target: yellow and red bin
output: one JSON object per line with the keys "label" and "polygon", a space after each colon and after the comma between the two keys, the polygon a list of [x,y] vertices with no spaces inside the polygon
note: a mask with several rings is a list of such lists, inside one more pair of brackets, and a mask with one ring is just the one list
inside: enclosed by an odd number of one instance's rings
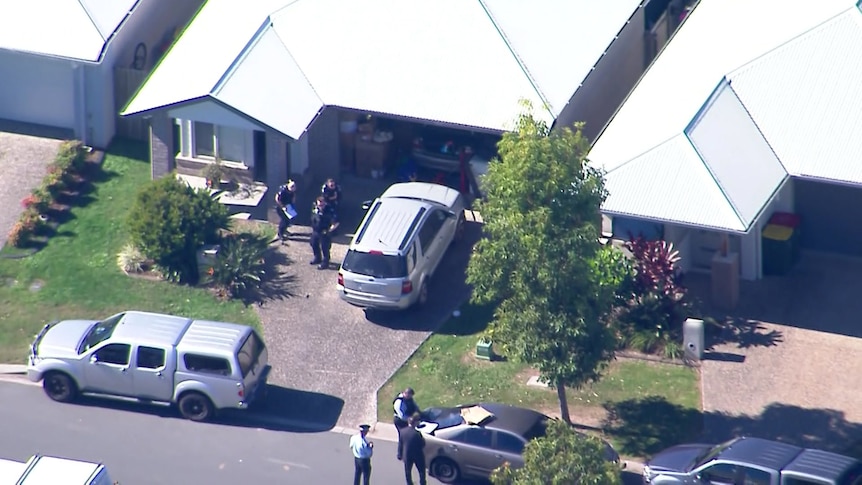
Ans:
{"label": "yellow and red bin", "polygon": [[800,255],[799,233],[800,219],[797,215],[783,212],[777,212],[770,218],[769,222],[762,232],[763,271],[765,275],[782,275],[787,273],[798,260]]}

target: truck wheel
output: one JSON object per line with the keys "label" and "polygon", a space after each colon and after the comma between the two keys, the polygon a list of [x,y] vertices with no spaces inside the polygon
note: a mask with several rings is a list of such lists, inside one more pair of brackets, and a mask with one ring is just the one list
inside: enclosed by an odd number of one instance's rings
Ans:
{"label": "truck wheel", "polygon": [[187,419],[198,422],[202,422],[211,418],[214,412],[213,406],[210,400],[202,394],[197,392],[188,392],[180,397],[178,403],[178,407],[181,415]]}
{"label": "truck wheel", "polygon": [[450,459],[446,458],[436,458],[431,464],[429,474],[441,482],[447,484],[455,483],[460,477],[460,471],[458,465]]}
{"label": "truck wheel", "polygon": [[419,292],[416,303],[417,308],[420,308],[426,305],[428,300],[428,291],[427,282],[423,281],[420,286]]}
{"label": "truck wheel", "polygon": [[57,402],[70,402],[77,396],[77,388],[75,383],[67,374],[60,372],[48,372],[43,379],[43,388],[48,397]]}

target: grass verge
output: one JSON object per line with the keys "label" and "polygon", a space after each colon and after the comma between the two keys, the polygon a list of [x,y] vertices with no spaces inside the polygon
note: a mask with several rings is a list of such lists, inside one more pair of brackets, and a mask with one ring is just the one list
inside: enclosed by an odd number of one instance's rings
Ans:
{"label": "grass verge", "polygon": [[26,355],[26,347],[41,326],[49,320],[73,318],[100,318],[119,311],[131,309],[169,313],[259,326],[259,320],[253,309],[235,301],[220,302],[206,289],[175,285],[165,282],[129,277],[119,270],[115,259],[126,241],[125,218],[138,188],[151,177],[145,144],[118,141],[111,146],[101,168],[96,171],[89,193],[82,194],[75,199],[66,221],[60,226],[44,248],[30,256],[19,259],[0,258],[0,362],[22,362]]}
{"label": "grass verge", "polygon": [[[683,366],[630,359],[619,359],[612,363],[602,380],[581,390],[568,390],[571,418],[584,429],[601,433],[612,442],[623,456],[638,458],[647,456],[668,446],[692,439],[699,435],[702,423],[699,376],[697,371]],[[537,409],[552,415],[559,415],[559,405],[555,390],[525,384],[535,373],[527,364],[511,361],[483,361],[475,358],[475,345],[492,316],[492,308],[467,304],[459,318],[452,318],[435,334],[430,337],[378,392],[378,420],[391,421],[391,401],[400,390],[409,386],[416,389],[418,403],[422,406],[445,406],[484,401],[502,402]]]}

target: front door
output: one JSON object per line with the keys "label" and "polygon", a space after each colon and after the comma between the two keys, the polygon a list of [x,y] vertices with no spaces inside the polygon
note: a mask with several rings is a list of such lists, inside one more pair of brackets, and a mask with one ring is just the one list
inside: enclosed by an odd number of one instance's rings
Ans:
{"label": "front door", "polygon": [[164,348],[145,346],[139,346],[136,351],[135,358],[135,364],[132,370],[135,396],[141,398],[159,401],[170,401],[173,396],[172,366],[168,366],[167,357],[167,352]]}
{"label": "front door", "polygon": [[133,378],[129,370],[131,345],[115,343],[106,345],[94,351],[85,365],[85,389],[89,391],[120,396],[133,396]]}

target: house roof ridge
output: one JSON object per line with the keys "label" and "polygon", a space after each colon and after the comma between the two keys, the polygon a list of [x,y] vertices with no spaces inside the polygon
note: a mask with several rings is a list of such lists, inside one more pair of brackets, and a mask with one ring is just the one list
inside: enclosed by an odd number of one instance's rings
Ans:
{"label": "house roof ridge", "polygon": [[514,47],[508,36],[491,11],[484,0],[477,0],[486,15],[496,31],[503,41],[509,51],[516,61],[519,67],[524,74],[533,89],[542,101],[544,106],[541,107],[555,118],[554,113],[554,109],[551,105],[546,95],[540,87],[538,82],[533,76],[521,57],[517,52]]}

